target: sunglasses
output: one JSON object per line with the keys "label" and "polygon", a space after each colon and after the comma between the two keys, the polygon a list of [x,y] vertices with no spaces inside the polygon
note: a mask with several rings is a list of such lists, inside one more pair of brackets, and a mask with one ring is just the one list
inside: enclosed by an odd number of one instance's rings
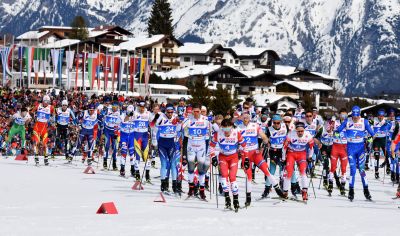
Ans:
{"label": "sunglasses", "polygon": [[308,115],[305,117],[314,117],[312,115]]}
{"label": "sunglasses", "polygon": [[249,107],[243,107],[243,109],[249,109]]}
{"label": "sunglasses", "polygon": [[274,124],[278,125],[282,123],[280,122],[273,122],[273,124]]}
{"label": "sunglasses", "polygon": [[167,113],[168,113],[170,114],[175,112],[171,111],[167,111]]}
{"label": "sunglasses", "polygon": [[286,122],[286,124],[291,122],[289,121],[284,121],[285,124]]}
{"label": "sunglasses", "polygon": [[198,113],[201,111],[194,110],[191,112]]}

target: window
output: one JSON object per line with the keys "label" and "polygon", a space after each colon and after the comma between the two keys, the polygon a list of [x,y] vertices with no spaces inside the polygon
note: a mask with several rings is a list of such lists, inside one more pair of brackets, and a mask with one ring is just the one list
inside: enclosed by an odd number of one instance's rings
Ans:
{"label": "window", "polygon": [[230,59],[230,64],[233,64],[233,59]]}
{"label": "window", "polygon": [[244,65],[248,65],[250,63],[247,61],[242,61],[242,63],[240,64]]}
{"label": "window", "polygon": [[235,60],[235,64],[239,64],[239,60]]}
{"label": "window", "polygon": [[156,50],[156,48],[154,48],[154,63],[157,63]]}
{"label": "window", "polygon": [[183,60],[184,58],[184,62],[190,62],[191,60],[191,58],[189,57],[184,57]]}

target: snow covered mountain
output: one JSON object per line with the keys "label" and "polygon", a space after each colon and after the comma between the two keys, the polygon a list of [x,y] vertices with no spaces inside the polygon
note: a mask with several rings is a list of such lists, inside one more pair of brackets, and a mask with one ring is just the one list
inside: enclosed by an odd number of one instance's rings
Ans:
{"label": "snow covered mountain", "polygon": [[[339,77],[342,89],[349,95],[375,95],[383,92],[400,92],[400,66],[400,0],[247,0],[170,0],[173,13],[176,36],[184,41],[213,42],[231,46],[240,45],[263,47],[277,51],[283,59],[283,63],[319,71]],[[100,24],[118,24],[130,30],[136,35],[146,31],[148,18],[153,0],[5,0],[0,2],[0,32],[12,32],[17,35],[29,29],[35,29],[43,25],[69,25],[74,16],[79,14],[85,16],[92,26]]]}

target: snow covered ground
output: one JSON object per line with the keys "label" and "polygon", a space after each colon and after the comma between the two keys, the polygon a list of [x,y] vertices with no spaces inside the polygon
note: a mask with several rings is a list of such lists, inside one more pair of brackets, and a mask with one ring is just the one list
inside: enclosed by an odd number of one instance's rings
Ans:
{"label": "snow covered ground", "polygon": [[[215,194],[209,202],[202,202],[196,199],[185,200],[166,195],[166,203],[156,203],[152,201],[159,195],[159,170],[152,169],[152,173],[154,185],[145,185],[143,191],[132,191],[133,179],[120,178],[117,172],[105,172],[96,169],[96,174],[92,175],[82,173],[85,168],[80,162],[75,166],[62,165],[66,161],[59,159],[51,162],[51,166],[35,167],[32,159],[28,162],[1,158],[0,163],[0,235],[168,235],[281,235],[397,235],[400,212],[398,200],[392,200],[396,190],[386,176],[386,184],[373,179],[373,172],[368,172],[372,197],[376,202],[367,202],[363,195],[359,176],[356,181],[357,188],[354,202],[349,202],[346,198],[340,197],[337,188],[330,199],[324,189],[318,190],[319,179],[314,179],[317,198],[315,200],[310,189],[311,196],[307,205],[291,202],[275,204],[279,200],[269,199],[257,202],[253,200],[252,206],[247,209],[242,209],[237,213],[223,211],[223,198],[219,197],[219,208],[216,207]],[[102,202],[114,202],[119,212],[119,215],[97,215],[96,212]],[[257,173],[257,185],[253,185],[253,199],[258,198],[263,190],[261,173]],[[244,201],[244,178],[239,178],[240,186],[240,201],[242,206]],[[185,192],[188,184],[184,183]],[[240,177],[244,174],[240,171]]]}

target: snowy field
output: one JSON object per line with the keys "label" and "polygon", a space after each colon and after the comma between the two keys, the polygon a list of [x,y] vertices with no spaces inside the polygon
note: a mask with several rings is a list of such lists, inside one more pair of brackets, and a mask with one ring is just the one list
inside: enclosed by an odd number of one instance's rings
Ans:
{"label": "snowy field", "polygon": [[[256,202],[263,190],[263,176],[257,172],[256,180],[258,184],[253,185],[253,202],[250,208],[241,210],[237,213],[223,210],[223,197],[219,197],[219,208],[216,207],[215,193],[209,202],[202,202],[196,199],[185,200],[166,195],[166,203],[153,202],[159,193],[159,169],[152,169],[153,185],[144,185],[144,191],[132,191],[133,178],[126,179],[118,176],[118,172],[105,172],[96,169],[96,174],[92,175],[82,173],[85,167],[79,162],[72,166],[63,165],[64,160],[58,159],[50,162],[51,166],[35,167],[31,157],[29,162],[0,158],[0,235],[155,235],[252,235],[282,235],[398,235],[400,215],[400,200],[393,200],[397,186],[393,187],[386,175],[386,183],[373,179],[372,171],[368,172],[371,194],[375,202],[367,202],[363,195],[359,176],[356,181],[355,202],[350,202],[345,198],[339,196],[339,191],[335,188],[331,199],[323,189],[318,190],[319,179],[314,179],[317,199],[313,197],[311,188],[309,189],[310,199],[307,205],[294,202],[277,203],[277,199],[268,199]],[[95,213],[103,202],[115,202],[119,215],[99,215]],[[240,185],[240,203],[244,206],[244,178],[238,178]],[[184,181],[184,190],[187,191],[187,183]],[[238,175],[244,176],[241,170]]]}

